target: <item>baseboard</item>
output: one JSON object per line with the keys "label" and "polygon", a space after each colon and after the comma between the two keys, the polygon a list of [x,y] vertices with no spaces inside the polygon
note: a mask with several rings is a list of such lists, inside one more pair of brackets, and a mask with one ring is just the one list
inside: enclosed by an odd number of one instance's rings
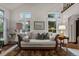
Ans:
{"label": "baseboard", "polygon": [[70,42],[68,43],[76,44],[76,42]]}

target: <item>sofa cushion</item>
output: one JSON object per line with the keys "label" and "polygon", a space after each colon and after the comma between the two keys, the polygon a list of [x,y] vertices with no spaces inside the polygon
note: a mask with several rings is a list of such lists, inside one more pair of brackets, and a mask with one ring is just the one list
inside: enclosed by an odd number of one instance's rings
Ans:
{"label": "sofa cushion", "polygon": [[31,36],[30,40],[31,39],[36,39],[37,37],[37,33],[33,33],[33,32],[30,34]]}
{"label": "sofa cushion", "polygon": [[54,44],[55,46],[56,42],[55,41],[45,40],[40,40],[32,39],[28,42],[21,41],[21,44],[52,44],[53,45]]}
{"label": "sofa cushion", "polygon": [[55,41],[45,40],[39,40],[31,39],[30,42],[27,42],[21,41],[21,47],[55,47],[56,43]]}
{"label": "sofa cushion", "polygon": [[23,41],[28,42],[29,42],[29,36],[24,36],[23,39]]}

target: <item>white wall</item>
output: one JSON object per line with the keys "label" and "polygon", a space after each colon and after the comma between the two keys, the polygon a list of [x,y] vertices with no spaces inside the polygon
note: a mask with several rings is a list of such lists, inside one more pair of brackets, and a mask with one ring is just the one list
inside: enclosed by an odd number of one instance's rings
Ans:
{"label": "white wall", "polygon": [[[48,16],[48,12],[60,12],[62,8],[62,4],[50,4],[52,3],[48,4],[43,4],[45,3],[41,4],[43,3],[36,4],[38,3],[34,4],[33,3],[31,4],[25,4],[12,11],[12,13],[10,23],[11,23],[10,26],[11,31],[9,32],[13,32],[15,28],[16,23],[19,21],[20,17],[21,16],[19,16],[22,11],[31,11],[32,12],[31,25],[31,31],[36,32],[48,32],[48,22],[47,24]],[[38,21],[37,20],[39,21],[43,20],[41,21],[45,21],[45,30],[34,30],[34,21]]]}
{"label": "white wall", "polygon": [[[76,33],[74,31],[76,30],[74,29],[69,30],[69,28],[68,30],[69,26],[68,21],[71,16],[75,15],[79,15],[79,4],[75,4],[73,5],[68,9],[64,12],[63,12],[62,16],[63,14],[63,22],[66,26],[66,28],[65,35],[69,36],[70,41],[69,39],[70,42],[75,42],[75,37],[74,38],[73,36],[75,36],[74,34]],[[73,24],[72,28],[76,27],[75,26],[73,22],[72,20],[77,20],[74,18],[76,17],[72,18],[70,23],[72,23]],[[69,35],[72,33],[67,33],[72,31],[70,30],[73,30],[73,31],[72,37],[74,39],[71,39]]]}

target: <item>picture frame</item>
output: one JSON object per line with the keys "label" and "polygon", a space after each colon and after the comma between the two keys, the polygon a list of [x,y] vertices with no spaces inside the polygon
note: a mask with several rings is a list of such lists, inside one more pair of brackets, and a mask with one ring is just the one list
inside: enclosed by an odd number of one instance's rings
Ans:
{"label": "picture frame", "polygon": [[45,22],[43,21],[34,21],[34,30],[45,30]]}

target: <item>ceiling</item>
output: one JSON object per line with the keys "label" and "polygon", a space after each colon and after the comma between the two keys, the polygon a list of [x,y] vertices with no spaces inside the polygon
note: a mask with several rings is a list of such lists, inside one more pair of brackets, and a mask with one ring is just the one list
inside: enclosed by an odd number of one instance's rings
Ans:
{"label": "ceiling", "polygon": [[0,3],[0,7],[1,6],[8,9],[12,10],[18,7],[24,3]]}
{"label": "ceiling", "polygon": [[[24,4],[28,4],[28,3],[0,3],[0,7],[1,6],[4,8],[11,10],[15,9],[20,6]],[[50,4],[46,3],[48,4],[40,3],[29,3],[30,4],[28,5],[35,6],[39,6],[37,5],[43,6],[41,5],[48,6],[49,5],[55,8],[55,6],[59,6],[60,5],[61,7],[61,4],[56,4],[52,3],[54,4]]]}

